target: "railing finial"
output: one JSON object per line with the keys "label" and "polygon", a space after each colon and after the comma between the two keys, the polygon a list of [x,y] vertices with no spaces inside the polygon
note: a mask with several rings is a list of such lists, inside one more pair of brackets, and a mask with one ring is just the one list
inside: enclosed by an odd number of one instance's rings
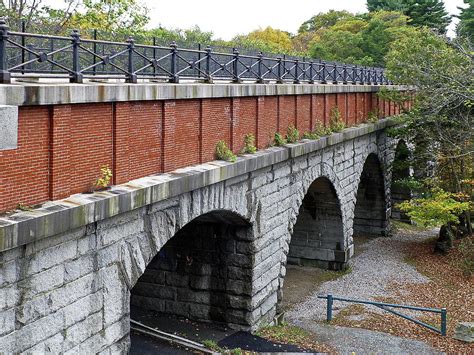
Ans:
{"label": "railing finial", "polygon": [[9,28],[4,17],[0,17],[0,83],[11,83],[11,75],[8,70],[7,51],[7,46],[6,48],[8,37],[8,32]]}

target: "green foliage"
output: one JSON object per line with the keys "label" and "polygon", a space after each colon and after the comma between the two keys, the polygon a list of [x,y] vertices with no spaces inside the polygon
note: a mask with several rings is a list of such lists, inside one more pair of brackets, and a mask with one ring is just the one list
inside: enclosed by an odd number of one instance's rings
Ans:
{"label": "green foliage", "polygon": [[222,350],[219,346],[216,341],[210,339],[206,339],[202,341],[202,344],[207,348],[213,351],[219,352]]}
{"label": "green foliage", "polygon": [[326,29],[331,27],[335,25],[343,20],[352,19],[355,17],[351,12],[345,11],[329,10],[328,12],[324,13],[321,12],[303,23],[299,28],[298,33],[310,32],[314,32],[321,29]]}
{"label": "green foliage", "polygon": [[215,153],[217,158],[218,159],[231,162],[235,162],[236,160],[236,156],[227,146],[226,142],[222,140],[220,140],[216,145]]}
{"label": "green foliage", "polygon": [[418,27],[422,27],[425,26],[431,29],[435,29],[440,33],[445,33],[451,19],[446,10],[442,0],[367,0],[367,7],[370,12],[382,10],[391,11],[397,11],[404,14],[410,18],[410,25]]}
{"label": "green foliage", "polygon": [[333,132],[338,132],[342,131],[345,127],[345,123],[343,122],[339,108],[336,106],[331,109],[330,114],[330,130]]}
{"label": "green foliage", "polygon": [[325,136],[332,134],[332,131],[330,127],[325,127],[321,122],[317,121],[315,127],[315,128],[313,131],[314,134],[320,137]]}
{"label": "green foliage", "polygon": [[110,185],[113,174],[111,169],[107,166],[102,166],[100,170],[100,175],[96,180],[94,184],[95,188],[105,188],[109,186]]}
{"label": "green foliage", "polygon": [[315,140],[320,138],[320,136],[314,132],[305,132],[302,137],[304,139],[306,139]]}
{"label": "green foliage", "polygon": [[409,201],[405,201],[399,204],[398,207],[409,216],[411,220],[420,225],[427,227],[436,227],[450,223],[457,224],[459,223],[459,216],[464,212],[470,209],[470,202],[460,202],[455,194],[445,191],[439,188],[434,188],[423,196]]}
{"label": "green foliage", "polygon": [[282,146],[286,144],[287,144],[287,142],[286,140],[280,133],[276,132],[274,136],[274,144],[277,146]]}
{"label": "green foliage", "polygon": [[249,133],[250,134],[246,134],[244,138],[244,153],[253,154],[257,151],[257,149],[255,145],[255,137],[254,135]]}
{"label": "green foliage", "polygon": [[367,122],[371,123],[375,123],[379,121],[379,118],[380,112],[377,108],[368,112],[367,121]]}
{"label": "green foliage", "polygon": [[287,129],[287,133],[286,138],[287,143],[294,143],[298,141],[299,139],[300,134],[298,130],[292,125],[289,125]]}
{"label": "green foliage", "polygon": [[474,0],[464,0],[464,4],[469,5],[465,8],[459,8],[461,11],[458,17],[460,21],[459,22],[456,28],[457,32],[459,36],[464,36],[468,38],[472,41],[474,41]]}

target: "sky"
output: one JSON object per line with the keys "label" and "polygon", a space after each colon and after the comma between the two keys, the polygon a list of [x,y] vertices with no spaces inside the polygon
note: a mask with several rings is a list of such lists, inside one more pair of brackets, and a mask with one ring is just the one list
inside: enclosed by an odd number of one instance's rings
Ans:
{"label": "sky", "polygon": [[[325,12],[331,9],[340,10],[347,10],[351,12],[366,12],[366,0],[283,0],[237,0],[227,1],[205,0],[142,0],[150,10],[149,15],[151,19],[149,27],[155,27],[162,26],[168,28],[189,28],[197,24],[202,30],[213,32],[216,37],[228,40],[238,34],[248,33],[253,30],[269,26],[290,32],[295,34],[300,24],[319,12]],[[450,14],[458,14],[457,6],[463,6],[463,0],[445,0],[445,7]],[[451,24],[448,35],[453,33],[454,24]]]}

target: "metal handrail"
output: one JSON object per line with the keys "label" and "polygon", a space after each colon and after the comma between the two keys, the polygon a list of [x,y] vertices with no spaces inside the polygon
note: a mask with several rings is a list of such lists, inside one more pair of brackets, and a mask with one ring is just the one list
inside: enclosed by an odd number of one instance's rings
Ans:
{"label": "metal handrail", "polygon": [[261,52],[256,55],[241,54],[235,47],[230,54],[222,51],[213,51],[212,47],[193,49],[179,48],[174,41],[169,47],[135,43],[131,37],[125,42],[99,40],[94,31],[94,39],[81,38],[79,31],[74,30],[69,37],[64,36],[27,33],[23,27],[21,31],[10,31],[5,21],[0,17],[0,83],[10,83],[13,77],[47,77],[51,75],[66,78],[75,83],[82,83],[85,78],[115,78],[124,79],[130,83],[136,83],[138,79],[160,79],[177,84],[182,79],[209,82],[221,80],[239,83],[244,81],[260,83],[270,82],[283,83],[314,83],[392,85],[391,81],[386,78],[382,68],[332,63],[298,57],[272,56]]}
{"label": "metal handrail", "polygon": [[[442,336],[446,336],[447,332],[447,312],[446,308],[430,308],[395,304],[371,301],[361,300],[339,297],[329,294],[325,296],[321,295],[318,298],[327,300],[327,312],[326,319],[329,323],[332,319],[332,311],[333,301],[338,301],[362,304],[373,305],[379,308],[422,326],[442,335]],[[388,308],[387,307],[413,310],[436,313],[441,315],[441,324],[439,329],[431,325],[414,318],[407,315]]]}

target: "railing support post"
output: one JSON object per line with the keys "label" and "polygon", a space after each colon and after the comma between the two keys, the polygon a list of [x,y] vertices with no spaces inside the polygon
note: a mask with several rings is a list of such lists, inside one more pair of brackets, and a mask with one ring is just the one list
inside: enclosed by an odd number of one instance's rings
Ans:
{"label": "railing support post", "polygon": [[258,57],[257,74],[258,75],[257,79],[257,83],[261,84],[265,82],[264,81],[262,75],[262,67],[263,53],[261,52],[259,52]]}
{"label": "railing support post", "polygon": [[447,312],[446,308],[442,308],[441,311],[441,334],[442,336],[446,336],[447,334]]}
{"label": "railing support post", "polygon": [[171,63],[170,67],[171,75],[169,81],[171,83],[179,83],[179,77],[177,74],[178,69],[177,64],[177,47],[176,42],[173,41],[170,45],[171,51]]}
{"label": "railing support post", "polygon": [[134,72],[134,55],[133,57],[134,51],[134,41],[132,37],[129,37],[127,41],[128,45],[128,66],[126,82],[129,83],[137,83],[137,76]]}
{"label": "railing support post", "polygon": [[299,60],[297,59],[294,61],[295,65],[295,75],[294,82],[295,84],[299,84],[300,83],[298,70],[299,68]]}
{"label": "railing support post", "polygon": [[333,75],[332,82],[333,84],[337,84],[338,83],[337,79],[338,75],[337,70],[337,64],[335,63],[333,63]]}
{"label": "railing support post", "polygon": [[80,58],[79,54],[80,44],[80,34],[78,30],[74,30],[71,34],[72,40],[72,69],[73,73],[71,74],[70,81],[72,83],[83,83],[83,76],[81,72],[80,65]]}
{"label": "railing support post", "polygon": [[344,63],[343,68],[343,84],[348,84],[347,77],[348,77],[347,68],[347,67]]}
{"label": "railing support post", "polygon": [[328,294],[327,297],[327,322],[330,322],[332,319],[332,314],[333,296],[330,294]]}
{"label": "railing support post", "polygon": [[327,83],[326,78],[326,63],[324,62],[322,62],[321,65],[322,66],[321,71],[321,82],[322,84],[326,84]]}
{"label": "railing support post", "polygon": [[210,46],[209,46],[205,48],[206,54],[206,67],[205,71],[206,77],[205,82],[210,83],[214,82],[211,74],[211,56],[212,50]]}
{"label": "railing support post", "polygon": [[314,84],[314,80],[313,75],[314,77],[313,68],[313,63],[314,65],[313,61],[310,61],[309,64],[309,79],[308,83],[310,84]]}
{"label": "railing support post", "polygon": [[11,83],[11,75],[8,70],[7,51],[6,46],[8,38],[8,30],[9,28],[4,19],[5,18],[0,18],[0,83]]}
{"label": "railing support post", "polygon": [[239,52],[235,47],[233,50],[233,59],[232,68],[233,82],[236,83],[241,83],[242,81],[239,76],[238,70],[239,58]]}
{"label": "railing support post", "polygon": [[283,83],[282,76],[282,59],[281,57],[277,57],[278,64],[277,65],[277,81],[275,81],[279,84]]}

